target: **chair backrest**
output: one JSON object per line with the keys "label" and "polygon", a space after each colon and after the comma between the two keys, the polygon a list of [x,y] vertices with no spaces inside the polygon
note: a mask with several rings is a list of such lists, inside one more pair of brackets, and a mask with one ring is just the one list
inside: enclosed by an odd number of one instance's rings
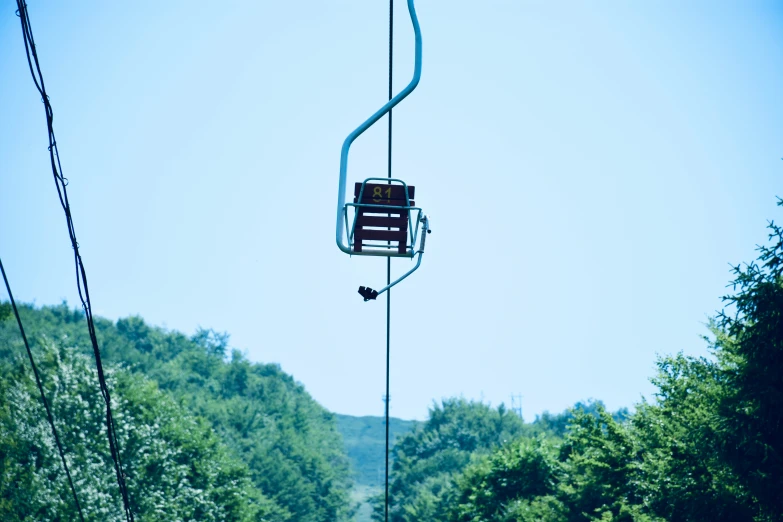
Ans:
{"label": "chair backrest", "polygon": [[[362,194],[362,200],[358,201],[359,195],[362,189],[362,182],[355,183],[354,198],[354,203],[367,204],[373,204],[395,206],[408,206],[408,200],[406,200],[404,186],[397,184],[382,184],[368,183],[364,184],[364,191]],[[408,185],[408,198],[412,207],[414,204],[415,187]]]}

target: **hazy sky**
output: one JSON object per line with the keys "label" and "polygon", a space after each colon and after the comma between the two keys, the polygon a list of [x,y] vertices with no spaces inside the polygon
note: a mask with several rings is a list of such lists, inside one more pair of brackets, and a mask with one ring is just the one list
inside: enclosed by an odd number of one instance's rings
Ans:
{"label": "hazy sky", "polygon": [[[755,259],[754,246],[766,240],[765,220],[782,217],[775,205],[783,167],[783,3],[757,1],[418,1],[424,43],[422,84],[394,113],[394,174],[417,186],[417,203],[432,215],[432,230],[422,268],[392,292],[392,415],[423,419],[431,401],[456,394],[497,404],[521,393],[526,419],[594,396],[613,408],[631,405],[650,392],[656,353],[706,354],[704,323],[721,305],[731,264]],[[199,325],[230,333],[232,343],[254,361],[281,363],[322,405],[341,414],[383,414],[385,348],[385,301],[365,303],[355,291],[360,284],[379,288],[385,280],[385,260],[344,256],[333,243],[340,145],[347,134],[386,101],[387,90],[388,2],[361,0],[320,2],[79,1],[29,0],[29,10],[46,83],[55,112],[55,126],[95,313],[113,319],[137,313],[153,324],[192,333]],[[18,300],[39,304],[77,303],[70,244],[48,164],[44,111],[28,71],[14,1],[0,0],[0,252]],[[355,143],[350,161],[349,182],[386,174],[386,126],[383,120]],[[403,0],[396,0],[395,87],[405,86],[412,71],[412,32]],[[410,263],[395,259],[392,271],[402,273]]]}

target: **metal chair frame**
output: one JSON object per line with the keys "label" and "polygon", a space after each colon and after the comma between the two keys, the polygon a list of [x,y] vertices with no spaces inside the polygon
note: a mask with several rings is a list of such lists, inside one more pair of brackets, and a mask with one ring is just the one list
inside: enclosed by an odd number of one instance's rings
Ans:
{"label": "metal chair frame", "polygon": [[[425,238],[430,231],[428,218],[419,207],[410,206],[407,184],[401,180],[385,178],[368,178],[363,182],[361,191],[356,203],[346,203],[346,194],[348,155],[352,144],[360,135],[390,111],[413,91],[420,82],[422,58],[422,38],[413,0],[406,0],[414,33],[414,72],[410,83],[347,136],[341,148],[340,169],[336,215],[336,243],[339,249],[346,254],[355,255],[414,258],[418,254],[416,265],[404,275],[377,292],[367,287],[360,287],[359,293],[367,300],[374,299],[410,275],[420,266],[424,250]],[[370,250],[358,252],[354,251],[354,236],[357,217],[361,208],[379,208],[378,213],[383,213],[384,209],[390,209],[390,205],[381,205],[361,203],[364,187],[368,181],[374,180],[396,182],[401,183],[405,188],[406,206],[393,206],[395,211],[404,210],[408,212],[409,233],[410,241],[404,253],[394,252],[386,245],[371,245]],[[354,207],[354,216],[349,228],[348,207]],[[416,211],[416,226],[412,221],[412,211]],[[420,246],[415,249],[415,240],[420,239]]]}
{"label": "metal chair frame", "polygon": [[[351,250],[351,255],[366,255],[390,257],[402,257],[411,258],[416,255],[415,244],[421,230],[423,212],[421,208],[416,206],[411,206],[408,187],[404,181],[394,178],[365,178],[356,201],[362,201],[366,184],[370,181],[378,181],[397,182],[403,186],[406,200],[406,206],[359,203],[346,203],[344,208],[345,228]],[[405,253],[393,252],[394,245],[387,244],[375,244],[363,245],[371,250],[358,252],[354,250],[354,237],[360,209],[369,209],[380,214],[386,211],[398,213],[402,210],[408,213],[408,239]],[[354,208],[353,218],[349,219],[348,207]],[[415,216],[416,227],[413,225]]]}

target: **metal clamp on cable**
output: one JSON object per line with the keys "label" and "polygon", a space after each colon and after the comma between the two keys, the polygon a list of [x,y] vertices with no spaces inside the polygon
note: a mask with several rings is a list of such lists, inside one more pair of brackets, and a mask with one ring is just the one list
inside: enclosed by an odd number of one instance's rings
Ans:
{"label": "metal clamp on cable", "polygon": [[426,235],[431,233],[431,229],[429,225],[429,219],[426,214],[422,214],[419,220],[422,224],[422,232],[419,250],[418,251],[419,253],[423,253],[425,244]]}
{"label": "metal clamp on cable", "polygon": [[380,293],[368,287],[360,286],[358,292],[363,297],[365,302],[371,300],[375,300]]}

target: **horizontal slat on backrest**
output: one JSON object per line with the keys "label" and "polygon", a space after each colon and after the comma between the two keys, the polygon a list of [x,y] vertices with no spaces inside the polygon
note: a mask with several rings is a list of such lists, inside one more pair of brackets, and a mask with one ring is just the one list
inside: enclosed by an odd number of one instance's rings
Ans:
{"label": "horizontal slat on backrest", "polygon": [[364,229],[360,231],[356,231],[355,236],[357,240],[373,240],[396,241],[405,242],[407,239],[407,230],[399,231]]}
{"label": "horizontal slat on backrest", "polygon": [[[402,208],[406,205],[402,202],[396,206],[383,204],[382,206],[366,206],[356,207],[360,215],[371,214],[380,214],[403,215],[408,216],[409,210]],[[411,201],[411,206],[415,205],[415,201]]]}
{"label": "horizontal slat on backrest", "polygon": [[399,218],[380,217],[361,215],[357,218],[356,227],[390,227],[403,229],[407,227],[408,223],[407,214]]}
{"label": "horizontal slat on backrest", "polygon": [[[355,203],[388,205],[399,206],[406,206],[407,202],[403,185],[394,185],[369,183],[365,184],[361,202],[357,201],[362,187],[362,183],[355,183],[354,200]],[[414,197],[415,193],[415,187],[408,185],[408,194],[411,201]]]}

